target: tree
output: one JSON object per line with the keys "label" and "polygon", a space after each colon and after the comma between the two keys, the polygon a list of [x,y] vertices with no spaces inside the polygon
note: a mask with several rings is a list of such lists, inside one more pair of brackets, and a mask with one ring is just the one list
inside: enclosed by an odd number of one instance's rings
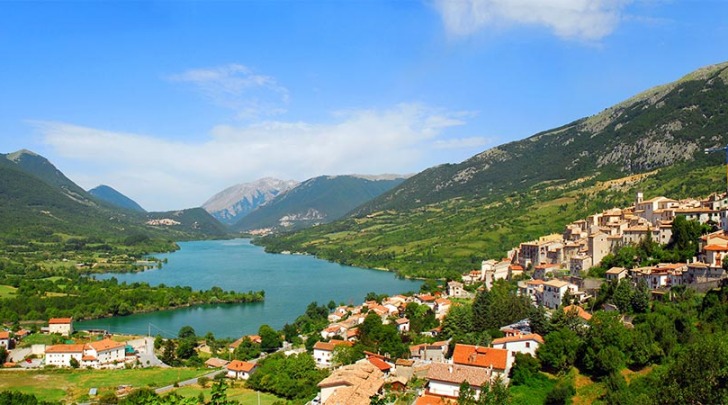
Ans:
{"label": "tree", "polygon": [[629,330],[622,324],[620,314],[613,311],[598,311],[593,315],[583,347],[583,354],[581,358],[582,369],[587,372],[598,377],[603,377],[618,371],[626,365],[626,355],[632,340]]}
{"label": "tree", "polygon": [[477,293],[472,305],[472,329],[476,331],[483,331],[490,327],[490,322],[489,318],[491,314],[491,310],[492,300],[490,292],[486,286],[485,288]]}
{"label": "tree", "polygon": [[175,353],[176,353],[177,358],[182,359],[188,359],[195,355],[196,353],[195,349],[196,345],[196,341],[189,339],[182,339],[177,346]]}
{"label": "tree", "polygon": [[640,279],[637,283],[637,285],[633,292],[631,299],[631,308],[634,313],[645,313],[649,309],[650,299],[650,292],[646,282],[644,279]]}
{"label": "tree", "polygon": [[548,334],[551,329],[549,321],[546,315],[546,311],[542,304],[537,307],[532,307],[530,311],[529,320],[529,324],[532,332],[544,336]]}
{"label": "tree", "polygon": [[184,326],[179,330],[178,334],[178,338],[181,339],[196,339],[196,334],[194,329],[190,326]]}
{"label": "tree", "polygon": [[261,338],[261,350],[267,352],[274,351],[282,346],[281,334],[277,331],[268,325],[265,324],[260,326],[258,333]]}
{"label": "tree", "polygon": [[80,367],[80,363],[79,362],[75,357],[71,357],[69,361],[69,365],[73,368],[76,369]]}
{"label": "tree", "polygon": [[615,290],[612,298],[615,305],[619,308],[620,312],[625,313],[630,312],[632,305],[632,290],[631,281],[625,278],[625,279],[620,280]]}
{"label": "tree", "polygon": [[481,392],[477,404],[480,405],[499,405],[508,404],[510,401],[510,392],[507,385],[501,376],[499,376],[488,384],[484,384],[481,388]]}
{"label": "tree", "polygon": [[458,402],[457,400],[458,405],[476,405],[477,403],[475,397],[475,392],[467,381],[463,381],[460,385],[459,389]]}
{"label": "tree", "polygon": [[576,360],[578,352],[582,343],[582,339],[573,331],[567,328],[563,328],[550,333],[544,338],[545,342],[541,345],[537,351],[537,357],[546,368],[556,372],[565,372],[569,370]]}
{"label": "tree", "polygon": [[330,311],[331,311],[335,310],[337,306],[335,301],[334,300],[330,300],[327,306]]}
{"label": "tree", "polygon": [[175,342],[171,339],[167,339],[164,344],[163,352],[161,358],[162,362],[168,365],[175,365],[176,363],[175,351],[176,347]]}
{"label": "tree", "polygon": [[247,335],[235,349],[233,355],[234,359],[245,361],[256,358],[260,356],[261,350],[260,344],[253,342]]}
{"label": "tree", "polygon": [[334,348],[332,358],[332,362],[335,366],[339,366],[352,364],[359,360],[364,358],[364,354],[361,345],[348,346],[344,345],[338,345]]}
{"label": "tree", "polygon": [[510,371],[510,381],[512,385],[528,385],[529,381],[539,376],[539,372],[541,367],[540,361],[529,354],[520,353],[516,353],[515,361]]}

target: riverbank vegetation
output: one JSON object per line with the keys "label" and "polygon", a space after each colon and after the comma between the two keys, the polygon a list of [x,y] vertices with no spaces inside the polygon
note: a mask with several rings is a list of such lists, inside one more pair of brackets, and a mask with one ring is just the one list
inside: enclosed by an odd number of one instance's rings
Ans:
{"label": "riverbank vegetation", "polygon": [[119,283],[116,279],[98,280],[71,271],[47,272],[37,268],[19,275],[0,269],[0,284],[15,289],[0,300],[0,322],[15,323],[21,321],[46,320],[52,317],[72,317],[77,320],[129,315],[135,313],[147,312],[205,304],[262,302],[265,296],[264,290],[244,292],[226,291],[219,287],[213,287],[207,290],[194,290],[190,287],[158,285],[153,287],[146,283]]}

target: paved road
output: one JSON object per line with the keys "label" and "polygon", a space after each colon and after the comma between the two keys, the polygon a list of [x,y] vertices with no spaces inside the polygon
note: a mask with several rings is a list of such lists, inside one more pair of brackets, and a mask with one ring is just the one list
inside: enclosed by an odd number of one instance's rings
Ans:
{"label": "paved road", "polygon": [[156,357],[154,350],[154,337],[145,337],[145,345],[143,349],[138,350],[139,360],[144,367],[160,367],[165,368],[170,367],[164,363]]}

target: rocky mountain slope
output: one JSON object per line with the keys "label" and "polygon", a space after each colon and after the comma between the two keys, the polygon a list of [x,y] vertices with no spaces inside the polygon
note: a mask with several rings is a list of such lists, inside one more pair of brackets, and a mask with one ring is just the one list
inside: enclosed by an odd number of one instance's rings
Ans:
{"label": "rocky mountain slope", "polygon": [[245,216],[260,206],[268,202],[277,196],[295,187],[299,184],[297,181],[289,180],[282,180],[271,178],[263,178],[251,183],[245,183],[236,185],[228,188],[216,194],[202,205],[203,208],[221,222],[228,225],[233,225]]}
{"label": "rocky mountain slope", "polygon": [[232,227],[236,230],[247,231],[264,229],[281,230],[298,229],[316,224],[326,223],[340,218],[358,206],[374,198],[399,184],[405,179],[401,176],[389,175],[384,177],[376,176],[352,176],[322,176],[310,179],[255,210],[243,218]]}
{"label": "rocky mountain slope", "polygon": [[269,251],[301,251],[334,261],[370,267],[386,268],[414,276],[455,276],[486,258],[501,258],[513,245],[552,232],[561,232],[566,223],[606,208],[629,205],[636,191],[643,191],[647,197],[665,193],[673,198],[704,195],[725,190],[724,156],[720,153],[705,155],[703,149],[728,144],[728,62],[699,69],[675,82],[653,88],[590,117],[485,151],[461,163],[442,165],[428,169],[353,211],[347,218],[322,226],[295,233],[268,237],[259,241]]}

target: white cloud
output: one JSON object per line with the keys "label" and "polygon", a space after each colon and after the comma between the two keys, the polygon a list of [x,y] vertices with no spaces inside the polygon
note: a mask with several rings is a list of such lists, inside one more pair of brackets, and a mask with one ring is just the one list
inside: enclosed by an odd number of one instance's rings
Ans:
{"label": "white cloud", "polygon": [[266,115],[275,115],[285,112],[285,107],[291,98],[288,89],[278,83],[276,79],[272,77],[255,73],[252,69],[240,64],[229,64],[223,66],[201,69],[192,69],[181,73],[168,76],[168,80],[174,82],[188,83],[192,85],[214,104],[229,109],[234,110],[239,118],[254,118]]}
{"label": "white cloud", "polygon": [[488,138],[482,137],[468,137],[464,138],[459,138],[442,140],[438,140],[434,142],[433,146],[437,149],[463,149],[482,148],[491,142]]}
{"label": "white cloud", "polygon": [[610,34],[622,19],[622,9],[632,0],[436,0],[435,4],[443,19],[448,32],[457,36],[467,36],[490,27],[506,27],[512,25],[528,25],[543,26],[552,30],[558,37],[591,41],[598,40]]}
{"label": "white cloud", "polygon": [[266,176],[302,180],[319,175],[357,173],[371,174],[416,172],[432,164],[442,163],[442,149],[480,147],[486,142],[481,138],[448,140],[445,133],[448,128],[464,125],[463,113],[443,111],[416,104],[403,104],[384,110],[348,110],[335,113],[331,122],[320,123],[269,121],[243,126],[220,125],[213,128],[209,136],[197,141],[175,141],[147,135],[115,132],[58,122],[33,122],[46,143],[59,157],[74,163],[73,171],[66,173],[86,187],[108,184],[127,194],[148,209],[159,210],[197,206],[217,192],[229,186]]}

